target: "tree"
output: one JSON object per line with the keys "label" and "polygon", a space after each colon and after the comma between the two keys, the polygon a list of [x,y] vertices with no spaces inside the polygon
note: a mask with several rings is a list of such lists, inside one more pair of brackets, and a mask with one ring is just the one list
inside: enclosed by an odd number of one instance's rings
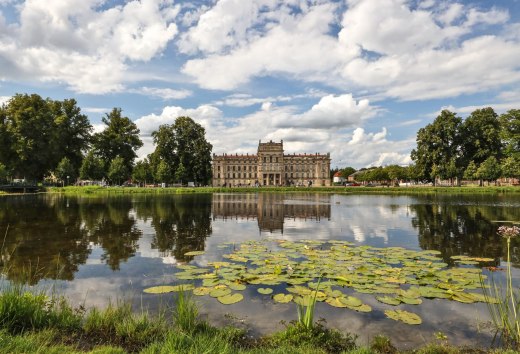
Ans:
{"label": "tree", "polygon": [[116,183],[116,184],[120,185],[122,181],[127,180],[130,174],[125,161],[123,157],[117,156],[111,163],[108,172],[108,177],[112,183]]}
{"label": "tree", "polygon": [[91,150],[83,160],[80,169],[80,174],[79,172],[80,179],[87,180],[101,180],[105,174],[105,170],[104,163],[101,159],[96,157]]}
{"label": "tree", "polygon": [[196,182],[202,184],[208,184],[211,178],[211,152],[212,146],[205,138],[205,129],[199,124],[195,122],[189,117],[178,117],[172,125],[161,125],[158,130],[153,132],[152,135],[156,147],[154,152],[150,155],[150,162],[155,167],[156,173],[161,161],[166,163],[177,180],[190,181]]}
{"label": "tree", "polygon": [[356,170],[352,167],[347,167],[341,170],[341,176],[345,178],[346,179],[352,174],[356,172]]}
{"label": "tree", "polygon": [[55,137],[58,143],[54,146],[59,150],[55,152],[57,156],[66,157],[74,167],[75,171],[78,171],[82,162],[84,153],[88,149],[91,138],[92,127],[86,115],[82,114],[75,99],[66,99],[63,101],[51,101],[50,103],[56,128]]}
{"label": "tree", "polygon": [[140,132],[136,125],[127,117],[121,115],[122,110],[119,108],[115,108],[101,120],[107,127],[101,132],[94,134],[93,139],[93,147],[95,154],[101,158],[106,166],[110,166],[114,159],[118,156],[122,159],[127,171],[131,171],[133,166],[134,159],[137,157],[136,152],[143,144],[139,137]]}
{"label": "tree", "polygon": [[155,180],[159,182],[165,183],[169,183],[173,182],[173,175],[170,166],[163,160],[161,161],[160,161],[155,172]]}
{"label": "tree", "polygon": [[6,166],[4,164],[0,163],[0,183],[3,183],[7,181],[8,173]]}
{"label": "tree", "polygon": [[465,120],[462,127],[462,135],[465,166],[472,160],[477,165],[481,164],[487,159],[492,156],[497,159],[501,158],[502,144],[500,137],[500,126],[498,116],[491,107],[482,109],[478,109],[472,112]]}
{"label": "tree", "polygon": [[444,109],[434,122],[419,130],[417,136],[417,148],[412,151],[411,156],[420,172],[420,174],[433,181],[438,177],[445,179],[452,179],[461,175],[463,165],[462,154],[462,142],[461,135],[462,119],[454,113]]}
{"label": "tree", "polygon": [[520,177],[520,158],[515,156],[510,156],[502,160],[501,166],[502,176],[508,178],[516,178]]}
{"label": "tree", "polygon": [[401,180],[405,180],[407,176],[405,168],[398,165],[391,165],[386,167],[385,166],[385,170],[388,175],[389,179],[397,183]]}
{"label": "tree", "polygon": [[57,178],[63,182],[67,181],[67,186],[69,183],[69,181],[73,181],[76,179],[77,175],[77,171],[70,161],[67,157],[64,157],[59,163],[54,173]]}
{"label": "tree", "polygon": [[488,181],[496,181],[501,175],[501,171],[500,166],[497,160],[494,156],[489,156],[479,167],[476,172],[477,177],[483,180]]}
{"label": "tree", "polygon": [[478,178],[477,175],[477,166],[474,161],[470,161],[464,172],[463,177],[464,178],[470,180],[474,180]]}
{"label": "tree", "polygon": [[520,155],[520,109],[513,109],[500,116],[501,137],[505,146],[505,155],[507,156]]}
{"label": "tree", "polygon": [[55,168],[59,160],[56,158],[57,142],[54,138],[56,131],[52,112],[49,106],[49,100],[44,100],[37,94],[27,95],[16,94],[9,100],[2,113],[0,132],[4,135],[2,139],[2,145],[9,144],[6,151],[1,152],[2,162],[13,172],[14,176],[30,179],[42,179],[44,175]]}
{"label": "tree", "polygon": [[140,183],[141,184],[145,184],[153,180],[153,176],[152,172],[151,167],[147,159],[145,159],[141,161],[138,161],[134,167],[132,174],[132,179],[136,182]]}

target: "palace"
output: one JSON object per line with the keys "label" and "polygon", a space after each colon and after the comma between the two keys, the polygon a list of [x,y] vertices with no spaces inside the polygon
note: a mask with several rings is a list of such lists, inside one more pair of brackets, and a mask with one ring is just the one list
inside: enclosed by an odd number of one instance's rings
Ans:
{"label": "palace", "polygon": [[234,154],[213,155],[212,169],[213,175],[212,186],[310,186],[330,186],[330,153],[325,154],[284,154],[283,140],[279,143],[271,141],[265,143],[259,142],[258,150],[256,155],[242,155]]}

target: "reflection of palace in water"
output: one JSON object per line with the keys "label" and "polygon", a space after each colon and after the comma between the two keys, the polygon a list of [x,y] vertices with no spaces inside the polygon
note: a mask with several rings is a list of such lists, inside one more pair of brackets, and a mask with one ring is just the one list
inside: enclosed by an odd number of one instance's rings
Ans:
{"label": "reflection of palace in water", "polygon": [[261,193],[257,194],[213,194],[212,209],[213,220],[220,219],[224,220],[229,219],[257,219],[260,231],[280,231],[283,233],[284,219],[319,220],[323,218],[330,219],[331,212],[330,197],[326,196],[310,195],[300,202],[291,199],[291,204],[284,203],[284,195],[280,194],[268,194]]}

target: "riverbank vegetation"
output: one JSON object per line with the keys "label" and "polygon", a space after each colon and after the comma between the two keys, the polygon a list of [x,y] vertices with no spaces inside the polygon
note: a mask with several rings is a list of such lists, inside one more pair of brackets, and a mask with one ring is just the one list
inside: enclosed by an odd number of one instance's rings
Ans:
{"label": "riverbank vegetation", "polygon": [[285,330],[265,337],[257,338],[252,337],[244,330],[230,326],[218,328],[211,325],[199,317],[197,307],[192,298],[182,293],[177,298],[174,308],[155,315],[150,314],[144,310],[137,314],[126,304],[112,305],[103,310],[97,309],[86,310],[82,307],[74,308],[62,298],[56,295],[48,297],[42,293],[30,292],[22,287],[4,287],[0,295],[0,352],[13,353],[92,353],[100,354],[141,353],[149,354],[162,353],[280,353],[397,353],[401,352],[422,353],[514,353],[507,350],[458,347],[450,346],[444,338],[439,336],[421,348],[410,350],[398,350],[388,337],[375,336],[367,347],[356,345],[356,335],[344,334],[318,323],[308,328],[296,323],[288,324]]}
{"label": "riverbank vegetation", "polygon": [[152,188],[136,187],[112,187],[90,186],[79,187],[75,186],[68,187],[49,187],[45,190],[50,193],[59,193],[75,195],[116,194],[178,194],[201,193],[312,193],[327,193],[350,194],[360,193],[371,194],[433,194],[437,193],[462,194],[485,194],[508,193],[520,193],[520,187],[504,186],[491,186],[479,187],[475,186],[455,187],[441,187],[421,186],[399,187],[314,187],[310,188],[300,187],[193,187],[170,187],[166,188],[156,187]]}

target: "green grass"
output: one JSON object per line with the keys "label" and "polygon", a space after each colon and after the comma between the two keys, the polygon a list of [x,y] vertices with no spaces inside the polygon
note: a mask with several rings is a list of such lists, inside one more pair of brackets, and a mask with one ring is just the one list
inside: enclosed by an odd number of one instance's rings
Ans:
{"label": "green grass", "polygon": [[[284,330],[262,338],[252,338],[243,330],[232,327],[215,327],[200,319],[197,307],[192,297],[186,293],[176,295],[175,303],[170,312],[165,311],[153,316],[145,311],[136,314],[128,304],[122,303],[111,305],[104,309],[93,309],[89,311],[72,308],[63,298],[28,291],[25,287],[0,287],[0,353],[84,353],[107,354],[137,353],[152,354],[172,353],[259,354],[289,354],[293,353],[314,354],[345,353],[357,354],[380,353],[400,353],[387,337],[375,336],[369,347],[359,347],[356,343],[356,336],[325,327],[322,323],[315,323],[309,327],[297,322],[289,324]],[[452,347],[445,343],[433,343],[414,350],[413,353],[482,353],[486,351],[478,349]],[[511,353],[495,349],[489,353]]]}
{"label": "green grass", "polygon": [[511,193],[520,193],[520,187],[504,186],[487,186],[481,187],[475,186],[453,187],[433,187],[429,186],[419,187],[313,187],[309,188],[305,187],[235,187],[231,188],[213,187],[201,187],[195,188],[189,187],[149,188],[127,187],[110,187],[90,186],[80,187],[75,186],[63,187],[49,187],[45,190],[50,193],[79,194],[83,195],[112,194],[177,194],[200,193],[268,193],[272,192],[296,193],[326,193],[359,194],[428,194],[445,193],[454,194]]}

